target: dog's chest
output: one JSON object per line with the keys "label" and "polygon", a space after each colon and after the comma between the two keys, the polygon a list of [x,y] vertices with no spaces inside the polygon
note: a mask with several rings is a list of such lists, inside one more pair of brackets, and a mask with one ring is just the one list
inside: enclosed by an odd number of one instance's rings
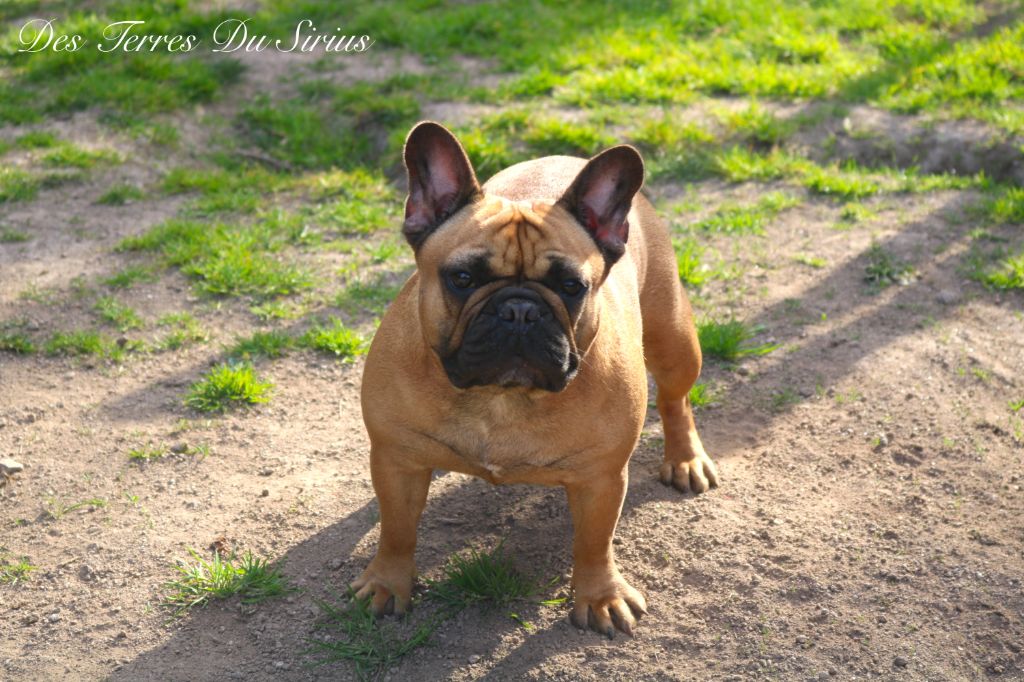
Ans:
{"label": "dog's chest", "polygon": [[534,418],[533,410],[525,409],[519,396],[497,396],[493,399],[460,406],[440,425],[439,438],[462,460],[471,467],[483,469],[497,481],[528,469],[543,468],[559,458],[560,454],[547,431],[545,419]]}

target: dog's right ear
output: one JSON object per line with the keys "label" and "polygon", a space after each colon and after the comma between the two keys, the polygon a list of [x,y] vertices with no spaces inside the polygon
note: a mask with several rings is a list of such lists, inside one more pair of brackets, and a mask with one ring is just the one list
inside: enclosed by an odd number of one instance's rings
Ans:
{"label": "dog's right ear", "polygon": [[412,129],[405,143],[404,158],[408,175],[409,193],[406,201],[403,234],[415,251],[434,230],[448,218],[468,203],[481,191],[471,164],[462,146],[451,132],[438,123],[426,121],[418,124]]}

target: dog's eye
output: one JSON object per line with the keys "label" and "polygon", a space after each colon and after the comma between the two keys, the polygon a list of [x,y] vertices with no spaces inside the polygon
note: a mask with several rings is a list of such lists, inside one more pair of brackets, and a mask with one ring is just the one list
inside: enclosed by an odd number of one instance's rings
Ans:
{"label": "dog's eye", "polygon": [[454,288],[461,289],[465,289],[470,288],[473,284],[473,279],[470,273],[463,271],[457,271],[449,275],[449,281]]}
{"label": "dog's eye", "polygon": [[576,279],[568,279],[563,281],[562,286],[562,291],[569,296],[575,296],[583,292],[584,286],[580,280]]}

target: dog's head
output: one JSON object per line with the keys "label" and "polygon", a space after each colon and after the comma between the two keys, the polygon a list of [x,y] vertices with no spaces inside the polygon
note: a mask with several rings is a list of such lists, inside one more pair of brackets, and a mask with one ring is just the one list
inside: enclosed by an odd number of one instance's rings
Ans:
{"label": "dog's head", "polygon": [[438,124],[426,121],[414,127],[407,140],[404,153],[409,182],[403,233],[415,251],[419,275],[419,318],[425,340],[438,355],[453,386],[464,389],[479,386],[518,387],[556,392],[564,389],[577,373],[584,353],[596,336],[601,310],[597,294],[611,267],[624,253],[629,229],[627,217],[634,196],[643,182],[643,163],[637,151],[629,146],[614,147],[589,160],[557,202],[515,201],[483,193],[466,153],[452,133]]}

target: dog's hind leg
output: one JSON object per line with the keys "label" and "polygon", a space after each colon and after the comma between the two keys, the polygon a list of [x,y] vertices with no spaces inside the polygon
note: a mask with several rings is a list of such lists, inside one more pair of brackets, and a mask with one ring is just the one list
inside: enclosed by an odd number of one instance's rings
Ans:
{"label": "dog's hind leg", "polygon": [[673,250],[669,249],[650,249],[644,290],[640,296],[644,331],[643,341],[646,364],[657,385],[657,407],[663,422],[665,453],[660,475],[662,482],[685,492],[701,493],[718,484],[716,466],[705,451],[695,425],[688,394],[700,373],[702,356],[689,302],[678,279]]}

